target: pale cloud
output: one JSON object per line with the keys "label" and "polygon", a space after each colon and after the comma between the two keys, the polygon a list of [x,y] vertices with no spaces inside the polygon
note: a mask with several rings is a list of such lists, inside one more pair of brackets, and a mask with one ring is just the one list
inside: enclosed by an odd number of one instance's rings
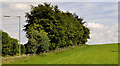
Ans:
{"label": "pale cloud", "polygon": [[[8,6],[11,10],[16,10],[16,11],[20,10],[24,11],[30,9],[30,5],[26,3],[8,3]],[[7,3],[3,3],[6,4],[7,4]]]}
{"label": "pale cloud", "polygon": [[13,8],[20,10],[24,10],[28,9],[28,5],[26,4],[18,3],[14,3],[16,4],[12,4],[11,3],[10,8],[15,9]]}
{"label": "pale cloud", "polygon": [[107,43],[118,43],[118,25],[116,24],[112,26],[107,26],[102,24],[94,23],[88,23],[88,27],[90,28],[91,32],[90,37],[92,38],[88,41],[92,44],[97,44],[100,43],[98,44]]}
{"label": "pale cloud", "polygon": [[98,28],[99,29],[104,28],[104,25],[99,24],[95,23],[88,23],[88,26],[91,28]]}

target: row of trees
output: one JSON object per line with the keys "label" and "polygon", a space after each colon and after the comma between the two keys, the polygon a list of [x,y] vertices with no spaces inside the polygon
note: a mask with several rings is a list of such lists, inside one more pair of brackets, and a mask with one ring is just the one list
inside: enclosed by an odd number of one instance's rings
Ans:
{"label": "row of trees", "polygon": [[[18,40],[10,37],[8,34],[8,33],[1,31],[0,30],[0,35],[2,35],[0,38],[2,38],[0,41],[2,40],[1,44],[2,42],[2,56],[8,55],[12,56],[18,54],[19,52]],[[21,52],[22,54],[27,52],[26,51],[26,50],[24,45],[22,43],[21,45],[21,50],[22,48]]]}
{"label": "row of trees", "polygon": [[28,14],[27,12],[26,15],[27,21],[26,19],[27,25],[26,23],[24,31],[26,32],[26,36],[28,39],[28,41],[26,45],[25,43],[26,50],[27,52],[25,53],[38,53],[51,50],[55,50],[57,48],[65,47],[80,44],[84,44],[86,43],[88,38],[89,38],[90,31],[87,27],[83,25],[85,23],[82,18],[79,18],[75,13],[73,14],[67,11],[67,12],[60,11],[60,10],[57,5],[54,6],[50,4],[46,3],[42,4],[37,5],[39,6],[32,6],[31,10]]}

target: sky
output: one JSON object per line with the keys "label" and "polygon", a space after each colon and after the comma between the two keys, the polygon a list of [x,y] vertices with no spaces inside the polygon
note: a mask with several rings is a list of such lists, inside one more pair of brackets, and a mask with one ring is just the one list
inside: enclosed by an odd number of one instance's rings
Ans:
{"label": "sky", "polygon": [[[109,2],[106,0],[106,2],[102,1],[103,0],[98,0],[91,2],[89,1],[91,0],[84,0],[84,2],[77,2],[78,0],[75,1],[71,0],[69,1],[65,0],[65,3],[64,1],[62,2],[57,1],[55,2],[51,2],[52,5],[58,5],[58,8],[63,11],[65,12],[68,11],[72,13],[74,13],[74,12],[80,17],[84,18],[84,21],[86,21],[85,27],[86,26],[91,29],[90,34],[91,32],[90,37],[91,39],[88,40],[87,44],[101,44],[114,43],[118,43],[118,5],[117,1],[119,0],[113,0]],[[6,0],[2,2],[2,5],[0,5],[1,8],[0,9],[2,16],[6,15],[10,15],[12,17],[7,18],[3,17],[1,17],[2,21],[0,22],[0,28],[4,31],[8,33],[9,33],[10,36],[17,39],[19,38],[19,25],[18,18],[15,16],[21,16],[21,21],[22,25],[21,26],[23,30],[26,23],[25,13],[30,11],[30,5],[36,6],[40,3],[44,3],[42,2],[25,2],[21,0],[21,2],[19,2],[16,0],[13,1],[15,2],[11,2],[8,0]],[[25,32],[23,31],[21,31],[21,43],[25,44],[27,42],[27,38],[25,36]],[[1,23],[2,22],[2,25]]]}

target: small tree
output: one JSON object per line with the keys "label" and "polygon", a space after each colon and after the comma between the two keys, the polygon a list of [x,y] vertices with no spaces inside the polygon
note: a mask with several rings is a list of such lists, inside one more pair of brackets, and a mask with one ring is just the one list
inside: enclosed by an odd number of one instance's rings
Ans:
{"label": "small tree", "polygon": [[39,53],[45,51],[49,51],[50,43],[50,41],[48,37],[46,32],[43,31],[45,30],[41,30],[40,34],[39,35],[40,37],[39,46],[36,53],[38,54]]}

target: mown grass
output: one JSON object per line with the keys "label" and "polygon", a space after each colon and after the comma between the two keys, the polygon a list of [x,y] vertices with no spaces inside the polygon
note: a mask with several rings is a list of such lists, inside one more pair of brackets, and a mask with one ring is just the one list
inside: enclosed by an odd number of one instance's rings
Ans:
{"label": "mown grass", "polygon": [[4,60],[3,61],[4,64],[118,64],[118,44],[107,44],[103,45],[87,45],[79,46],[75,46],[75,48],[71,48],[63,50],[58,51],[56,52],[48,53],[44,53],[40,55],[25,57],[20,58],[16,58]]}

